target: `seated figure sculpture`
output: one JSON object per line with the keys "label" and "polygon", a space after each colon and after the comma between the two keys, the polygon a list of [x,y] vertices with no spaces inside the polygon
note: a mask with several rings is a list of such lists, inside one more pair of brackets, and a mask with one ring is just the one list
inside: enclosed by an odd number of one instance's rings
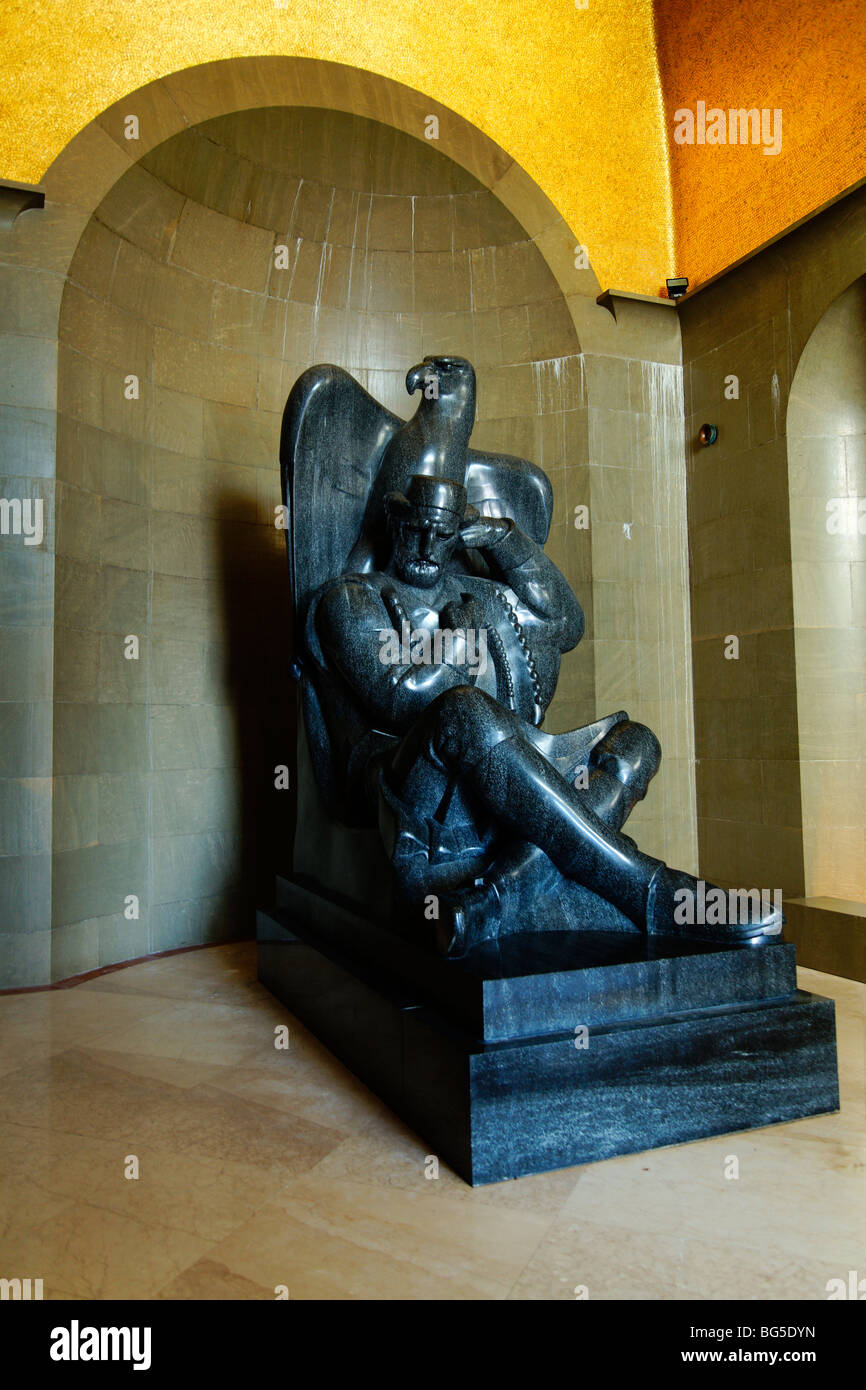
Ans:
{"label": "seated figure sculpture", "polygon": [[[557,930],[605,927],[605,913],[649,936],[683,936],[756,945],[779,936],[781,917],[750,905],[748,921],[712,926],[678,924],[677,893],[697,890],[696,879],[642,852],[622,828],[659,767],[661,750],[652,732],[620,711],[561,736],[542,732],[541,725],[556,688],[562,656],[581,641],[584,615],[566,580],[543,549],[552,510],[549,481],[527,461],[470,450],[468,441],[475,415],[475,374],[466,359],[436,356],[409,371],[406,389],[423,391],[417,415],[405,425],[376,404],[347,374],[334,367],[313,368],[300,379],[287,402],[282,448],[284,497],[297,534],[304,506],[318,530],[318,553],[302,534],[289,544],[294,596],[301,637],[299,662],[306,736],[319,789],[333,822],[376,830],[392,867],[395,911],[446,956],[460,956],[488,939],[547,927],[535,906],[552,893],[558,898]],[[324,504],[312,517],[316,487]]]}

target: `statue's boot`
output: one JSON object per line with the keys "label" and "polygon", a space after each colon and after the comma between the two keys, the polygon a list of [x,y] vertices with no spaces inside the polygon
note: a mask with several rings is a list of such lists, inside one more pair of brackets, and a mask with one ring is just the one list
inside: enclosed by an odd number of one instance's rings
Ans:
{"label": "statue's boot", "polygon": [[[778,933],[781,926],[776,913],[765,919],[759,911],[751,912],[749,922],[708,926],[696,923],[681,926],[674,921],[677,889],[697,892],[697,880],[690,875],[670,869],[661,861],[645,854],[583,804],[570,785],[536,748],[518,736],[504,738],[474,761],[463,764],[463,778],[491,812],[519,838],[529,839],[543,850],[561,872],[611,902],[648,935],[677,935],[729,943],[758,943]],[[493,921],[485,923],[484,906],[497,918],[490,887],[481,883],[478,903],[468,897],[462,920],[459,912],[446,914],[440,936],[448,935],[448,919],[454,920],[456,939],[446,946],[448,954],[461,954],[488,935],[496,935]],[[470,929],[470,918],[476,922],[474,931]]]}
{"label": "statue's boot", "polygon": [[524,840],[499,853],[483,876],[468,887],[440,895],[436,940],[441,953],[450,956],[461,956],[484,941],[498,939],[504,934],[520,930],[519,923],[531,925],[538,900],[548,887],[553,888],[560,875],[556,867],[536,845]]}
{"label": "statue's boot", "polygon": [[[728,923],[701,923],[694,920],[694,914],[683,910],[689,902],[697,903],[697,880],[685,871],[673,870],[661,862],[650,882],[644,926],[648,935],[674,937],[733,945],[760,945],[780,936],[785,920],[783,914],[772,906],[756,909],[749,903],[747,920]],[[468,889],[441,895],[439,920],[437,924],[437,945],[442,954],[458,958],[485,940],[497,939],[502,933],[503,899],[509,888],[509,877],[503,882],[494,870]],[[713,885],[704,884],[704,897],[713,892]],[[623,835],[629,846],[637,850],[636,842]],[[540,853],[535,846],[529,846],[536,854]]]}
{"label": "statue's boot", "polygon": [[647,930],[650,935],[678,936],[686,939],[733,944],[761,945],[779,937],[785,921],[784,915],[771,904],[762,900],[758,903],[748,901],[745,920],[711,923],[695,921],[701,904],[710,894],[721,893],[726,905],[726,915],[741,916],[741,905],[738,901],[730,913],[731,896],[710,884],[704,884],[702,894],[698,894],[698,881],[689,873],[669,868],[663,863],[651,881],[646,912]]}
{"label": "statue's boot", "polygon": [[591,772],[588,787],[583,799],[606,825],[619,831],[637,803],[645,797],[650,781],[657,771],[661,760],[661,749],[657,739],[647,727],[628,720],[615,726],[592,751],[589,761]]}
{"label": "statue's boot", "polygon": [[500,903],[495,888],[489,880],[483,880],[471,887],[439,895],[439,914],[435,926],[436,947],[439,953],[450,958],[461,957],[485,941],[494,940],[499,936],[501,919]]}

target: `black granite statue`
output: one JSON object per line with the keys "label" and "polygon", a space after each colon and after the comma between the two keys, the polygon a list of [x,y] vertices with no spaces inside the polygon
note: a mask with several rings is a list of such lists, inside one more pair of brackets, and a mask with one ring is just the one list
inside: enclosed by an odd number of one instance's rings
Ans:
{"label": "black granite statue", "polygon": [[[697,934],[723,940],[760,942],[781,929],[777,912],[749,911],[747,922],[709,926],[677,924],[674,893],[697,890],[696,880],[641,852],[621,828],[659,766],[661,751],[654,734],[621,711],[569,734],[547,735],[539,730],[556,688],[561,656],[579,642],[585,625],[581,608],[563,576],[542,549],[550,521],[551,493],[547,477],[525,460],[481,454],[468,448],[475,412],[475,376],[470,362],[460,358],[431,356],[407,375],[407,391],[423,391],[415,417],[401,425],[346,374],[332,366],[313,367],[300,378],[287,404],[283,449],[286,498],[296,519],[315,493],[328,507],[310,510],[307,545],[295,543],[294,576],[303,634],[301,659],[305,725],[318,784],[335,819],[378,828],[395,876],[393,909],[419,926],[432,919],[439,950],[457,956],[486,939],[533,927],[581,928],[628,924],[653,935]],[[560,907],[548,924],[538,909],[552,895]],[[325,539],[314,563],[310,547]]]}
{"label": "black granite statue", "polygon": [[337,366],[313,366],[296,382],[284,414],[281,452],[300,702],[296,780],[297,821],[290,871],[277,874],[273,902],[257,914],[259,979],[470,1183],[477,1184],[827,1111],[838,1106],[832,1003],[797,990],[794,947],[781,940],[781,907],[751,895],[735,915],[680,911],[684,898],[702,907],[711,890],[640,851],[622,827],[660,765],[655,735],[620,711],[564,735],[541,732],[564,654],[583,636],[584,616],[567,582],[544,552],[553,499],[545,473],[525,460],[473,450],[469,442],[475,411],[475,372],[465,359],[436,356],[409,371],[406,388],[423,393],[415,417],[403,423]]}

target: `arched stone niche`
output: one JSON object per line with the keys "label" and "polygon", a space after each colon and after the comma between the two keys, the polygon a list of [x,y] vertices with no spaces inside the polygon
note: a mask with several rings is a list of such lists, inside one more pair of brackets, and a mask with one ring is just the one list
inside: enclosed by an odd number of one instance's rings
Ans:
{"label": "arched stone niche", "polygon": [[[276,768],[292,766],[289,608],[283,534],[275,528],[281,411],[294,379],[313,361],[332,361],[346,368],[390,408],[407,416],[415,408],[405,392],[405,370],[428,352],[454,351],[470,356],[478,368],[479,416],[475,439],[540,460],[551,472],[563,512],[566,456],[583,460],[587,417],[577,336],[561,292],[538,249],[491,191],[433,147],[369,119],[312,107],[256,109],[206,121],[160,144],[113,185],[88,223],[70,267],[60,319],[57,478],[59,526],[55,597],[54,842],[56,929],[68,934],[77,922],[83,950],[111,938],[131,957],[237,933],[290,850],[292,792],[275,790]],[[550,544],[590,610],[589,547],[571,541],[560,514]],[[592,661],[573,659],[563,681],[563,700],[592,716]],[[121,911],[127,892],[140,898],[140,916],[128,921]],[[128,636],[140,639],[139,659],[124,656]]]}
{"label": "arched stone niche", "polygon": [[863,810],[866,767],[866,603],[866,514],[858,508],[859,499],[866,499],[866,277],[859,278],[834,300],[812,331],[798,364],[789,398],[787,422],[796,667],[806,896],[866,902],[866,833]]}
{"label": "arched stone niche", "polygon": [[[569,659],[548,726],[563,729],[619,704],[658,730],[667,759],[637,818],[646,849],[693,867],[695,838],[679,331],[669,307],[625,303],[615,319],[595,302],[599,283],[575,254],[577,239],[538,187],[482,133],[442,109],[438,143],[423,138],[430,99],[368,73],[294,59],[239,59],[178,73],[131,95],[79,134],[47,173],[45,213],[22,215],[3,241],[3,260],[20,291],[10,332],[18,363],[17,389],[2,398],[2,427],[22,454],[21,485],[45,493],[51,523],[39,552],[25,555],[35,607],[18,652],[30,652],[15,697],[28,731],[12,773],[16,794],[36,806],[9,859],[7,982],[39,984],[124,959],[243,931],[258,886],[285,850],[291,820],[273,784],[275,765],[292,762],[286,699],[285,565],[272,518],[278,495],[276,447],[279,412],[295,375],[314,359],[338,360],[395,410],[412,411],[401,385],[406,366],[427,351],[467,351],[479,368],[478,444],[527,454],[549,470],[557,501],[550,547],[587,608],[587,639]],[[590,504],[590,532],[573,528],[574,506]],[[124,139],[128,114],[138,115],[138,142]],[[288,247],[287,268],[277,271],[274,246]],[[138,659],[124,656],[128,636],[139,638]]]}

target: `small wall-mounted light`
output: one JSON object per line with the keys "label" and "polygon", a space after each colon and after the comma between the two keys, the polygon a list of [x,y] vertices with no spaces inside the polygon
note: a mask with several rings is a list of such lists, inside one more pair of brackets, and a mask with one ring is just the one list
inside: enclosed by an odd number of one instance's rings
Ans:
{"label": "small wall-mounted light", "polygon": [[714,424],[707,423],[702,425],[699,431],[698,440],[702,446],[709,446],[715,443],[718,437],[718,427]]}
{"label": "small wall-mounted light", "polygon": [[666,286],[668,293],[668,297],[673,300],[677,300],[683,297],[687,292],[689,281],[687,277],[676,277],[666,279]]}

